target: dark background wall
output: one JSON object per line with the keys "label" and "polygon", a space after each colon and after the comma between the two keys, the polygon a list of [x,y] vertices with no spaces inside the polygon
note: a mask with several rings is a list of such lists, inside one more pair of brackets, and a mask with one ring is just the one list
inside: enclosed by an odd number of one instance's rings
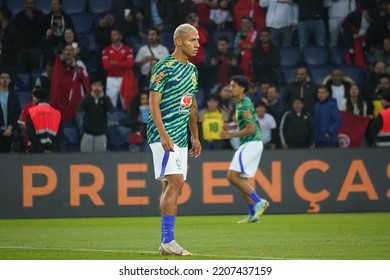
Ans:
{"label": "dark background wall", "polygon": [[[0,218],[76,217],[115,216],[159,216],[158,200],[161,189],[160,183],[155,181],[151,153],[111,153],[98,154],[56,154],[22,155],[18,154],[0,155]],[[362,212],[371,211],[390,211],[390,169],[388,149],[321,149],[311,150],[265,151],[255,178],[250,181],[260,195],[269,200],[271,205],[267,212],[272,213]],[[226,181],[226,174],[234,151],[224,151],[220,152],[206,151],[197,159],[189,159],[189,173],[180,198],[179,215],[230,214],[241,214],[246,212],[246,207],[239,192]]]}

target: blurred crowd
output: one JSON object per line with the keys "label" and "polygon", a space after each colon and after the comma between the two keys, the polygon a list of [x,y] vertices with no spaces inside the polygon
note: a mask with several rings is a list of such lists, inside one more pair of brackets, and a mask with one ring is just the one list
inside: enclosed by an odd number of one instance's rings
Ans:
{"label": "blurred crowd", "polygon": [[[174,50],[173,31],[179,24],[188,23],[196,27],[199,34],[200,49],[191,62],[197,66],[199,74],[199,91],[197,95],[200,132],[204,150],[233,149],[238,145],[237,139],[221,140],[220,135],[224,123],[235,122],[234,105],[229,87],[230,76],[242,73],[250,79],[251,85],[248,95],[254,103],[265,147],[271,149],[390,146],[388,113],[390,104],[390,0],[135,0],[2,0],[0,12],[0,47],[1,55],[0,88],[0,152],[7,153],[94,151],[147,151],[146,130],[148,112],[148,88],[151,69],[158,60],[170,54]],[[39,113],[49,115],[60,124],[49,123],[56,129],[45,127]],[[359,140],[343,137],[351,127]],[[33,109],[34,117],[28,112],[36,106],[43,109]]]}

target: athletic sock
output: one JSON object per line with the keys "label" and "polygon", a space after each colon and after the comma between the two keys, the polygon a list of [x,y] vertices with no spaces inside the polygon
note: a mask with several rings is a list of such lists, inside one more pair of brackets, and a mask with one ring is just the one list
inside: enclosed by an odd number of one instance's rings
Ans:
{"label": "athletic sock", "polygon": [[174,240],[174,231],[175,221],[176,217],[175,216],[165,215],[166,216],[162,216],[161,222],[162,226],[161,228],[162,232],[162,243],[168,243]]}
{"label": "athletic sock", "polygon": [[253,192],[249,194],[250,198],[254,201],[254,203],[260,202],[261,200],[260,196],[254,191]]}
{"label": "athletic sock", "polygon": [[248,204],[250,203],[247,204],[249,215],[252,216],[255,214],[254,204],[252,203]]}

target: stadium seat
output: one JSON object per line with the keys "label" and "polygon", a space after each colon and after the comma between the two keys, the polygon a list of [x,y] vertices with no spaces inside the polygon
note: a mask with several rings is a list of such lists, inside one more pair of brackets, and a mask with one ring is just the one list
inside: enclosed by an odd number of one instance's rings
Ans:
{"label": "stadium seat", "polygon": [[31,89],[31,76],[29,71],[23,70],[15,70],[12,75],[14,86],[15,91],[23,91]]}
{"label": "stadium seat", "polygon": [[108,115],[108,126],[117,126],[122,125],[125,117],[125,111],[122,109],[117,109],[112,112],[110,112],[106,115]]}
{"label": "stadium seat", "polygon": [[161,44],[168,48],[168,49],[171,53],[175,48],[175,47],[173,39],[173,32],[161,32],[160,35],[160,40]]}
{"label": "stadium seat", "polygon": [[308,66],[319,66],[326,65],[328,61],[328,52],[327,48],[319,46],[308,46],[307,48],[306,46],[302,52],[302,57],[303,63],[307,65]]}
{"label": "stadium seat", "polygon": [[281,68],[280,71],[281,75],[282,73],[283,79],[282,79],[286,85],[294,81],[296,77],[296,68],[294,67],[288,67],[284,68]]}
{"label": "stadium seat", "polygon": [[31,73],[31,84],[33,88],[34,86],[36,81],[44,72],[44,71],[40,69],[35,69],[37,70],[33,70]]}
{"label": "stadium seat", "polygon": [[344,53],[343,49],[339,46],[335,46],[330,49],[330,57],[331,63],[337,66],[344,65],[346,64],[345,59]]}
{"label": "stadium seat", "polygon": [[78,128],[79,134],[81,137],[83,134],[83,129],[84,113],[85,115],[84,111],[78,111],[73,120],[75,126]]}
{"label": "stadium seat", "polygon": [[364,69],[361,68],[353,65],[343,65],[345,66],[340,66],[339,68],[346,77],[350,77],[357,85],[361,85],[365,73]]}
{"label": "stadium seat", "polygon": [[107,129],[107,146],[108,150],[113,151],[124,151],[129,150],[128,138],[131,130],[129,127],[121,126],[109,126]]}
{"label": "stadium seat", "polygon": [[143,43],[137,39],[133,37],[125,37],[124,41],[126,45],[127,45],[132,48],[134,57],[135,57]]}
{"label": "stadium seat", "polygon": [[47,0],[36,0],[36,8],[46,14],[50,13],[51,8],[50,6],[50,2]]}
{"label": "stadium seat", "polygon": [[64,126],[63,131],[63,139],[62,139],[60,147],[61,147],[61,151],[66,152],[79,152],[80,150],[80,141],[79,134],[77,126],[70,124],[68,124]]}
{"label": "stadium seat", "polygon": [[92,15],[84,13],[80,13],[82,14],[74,14],[70,15],[74,24],[75,28],[77,34],[82,33],[87,33],[91,31],[93,22]]}
{"label": "stadium seat", "polygon": [[112,4],[112,0],[88,0],[88,4],[90,12],[93,14],[101,14],[109,11],[110,9],[111,11]]}
{"label": "stadium seat", "polygon": [[284,47],[280,48],[280,54],[281,58],[280,65],[282,67],[295,67],[299,65],[300,63],[300,53],[298,48],[296,47]]}
{"label": "stadium seat", "polygon": [[71,14],[76,14],[85,13],[86,11],[87,4],[87,0],[63,0],[63,8],[66,13]]}
{"label": "stadium seat", "polygon": [[16,91],[16,93],[18,97],[22,108],[28,103],[32,101],[32,95],[31,91]]}
{"label": "stadium seat", "polygon": [[13,17],[21,11],[25,9],[25,1],[24,1],[6,0],[5,3],[6,7],[9,9],[12,14]]}
{"label": "stadium seat", "polygon": [[212,39],[212,44],[216,46],[219,38],[222,36],[226,36],[228,39],[230,49],[231,48],[232,48],[234,43],[235,33],[231,30],[222,30],[218,31],[214,31],[211,35]]}
{"label": "stadium seat", "polygon": [[318,85],[323,85],[324,78],[332,73],[333,67],[332,67],[328,65],[324,65],[324,66],[313,67],[309,67],[308,71],[309,69],[310,76],[314,83],[315,83]]}

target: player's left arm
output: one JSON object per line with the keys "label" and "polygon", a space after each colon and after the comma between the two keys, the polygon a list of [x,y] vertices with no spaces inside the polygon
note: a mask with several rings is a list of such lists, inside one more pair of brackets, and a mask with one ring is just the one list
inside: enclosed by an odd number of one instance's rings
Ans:
{"label": "player's left arm", "polygon": [[191,111],[189,119],[189,126],[191,134],[191,139],[192,147],[190,151],[189,152],[190,156],[197,158],[201,153],[201,145],[199,140],[198,125],[197,121],[198,117],[198,107],[196,99],[194,94],[193,98]]}

